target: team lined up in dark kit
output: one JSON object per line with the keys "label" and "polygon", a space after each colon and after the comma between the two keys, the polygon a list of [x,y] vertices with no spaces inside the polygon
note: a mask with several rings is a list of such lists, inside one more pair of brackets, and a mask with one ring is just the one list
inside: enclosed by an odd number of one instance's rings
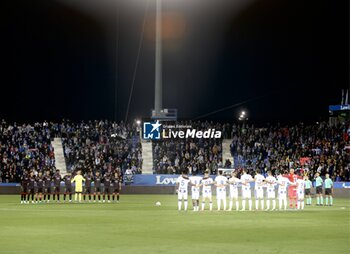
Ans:
{"label": "team lined up in dark kit", "polygon": [[[60,202],[61,188],[61,183],[63,180],[64,184],[63,201],[67,201],[72,202],[73,186],[72,181],[73,177],[71,173],[67,173],[63,178],[58,170],[51,176],[51,171],[47,170],[44,174],[40,171],[36,176],[32,170],[24,174],[21,181],[21,204],[38,203],[49,203],[52,195],[53,201]],[[108,172],[103,176],[97,171],[94,176],[92,172],[88,172],[84,177],[85,181],[83,196],[84,201],[95,202],[111,202],[111,200],[118,202],[123,178],[118,171],[112,172]]]}

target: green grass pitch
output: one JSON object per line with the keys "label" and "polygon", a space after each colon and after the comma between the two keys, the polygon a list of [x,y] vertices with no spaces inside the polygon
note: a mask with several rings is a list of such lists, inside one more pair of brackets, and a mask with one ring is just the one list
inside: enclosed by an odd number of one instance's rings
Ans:
{"label": "green grass pitch", "polygon": [[[241,254],[280,253],[313,253],[317,254],[350,253],[350,199],[339,199],[335,198],[333,207],[306,207],[305,211],[267,212],[219,212],[215,211],[209,212],[177,211],[177,197],[173,195],[127,195],[121,196],[121,203],[108,203],[58,204],[54,203],[35,205],[19,205],[19,196],[9,195],[0,197],[0,253],[5,254],[33,253],[37,254],[72,253],[94,253],[98,254],[121,253],[145,254],[150,253],[237,253]],[[163,203],[159,208],[155,206],[156,201]]]}

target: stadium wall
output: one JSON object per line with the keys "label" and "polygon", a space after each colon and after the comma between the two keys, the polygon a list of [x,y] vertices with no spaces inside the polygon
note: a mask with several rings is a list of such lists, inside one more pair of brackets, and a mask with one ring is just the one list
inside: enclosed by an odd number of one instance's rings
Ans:
{"label": "stadium wall", "polygon": [[[128,185],[126,186],[122,186],[121,194],[175,194],[175,186],[132,186]],[[20,194],[21,188],[20,184],[0,184],[0,195],[13,194]],[[62,185],[61,193],[65,192],[64,191],[64,188]]]}
{"label": "stadium wall", "polygon": [[[173,186],[122,186],[121,194],[171,194],[175,194],[175,187]],[[20,186],[0,186],[0,195],[9,194],[19,194],[21,189]],[[334,189],[334,197],[337,198],[350,198],[350,189]],[[215,196],[215,192],[214,190],[214,194]]]}
{"label": "stadium wall", "polygon": [[[133,176],[125,177],[125,182],[126,184],[122,186],[122,194],[175,194],[175,186],[178,175],[135,175]],[[350,198],[350,182],[334,182],[334,196],[337,197]],[[0,183],[0,194],[19,194],[21,189],[20,183]],[[64,185],[62,182],[61,187],[62,193],[64,190]],[[252,187],[255,185],[252,183]],[[215,187],[214,189],[214,195],[215,193]]]}

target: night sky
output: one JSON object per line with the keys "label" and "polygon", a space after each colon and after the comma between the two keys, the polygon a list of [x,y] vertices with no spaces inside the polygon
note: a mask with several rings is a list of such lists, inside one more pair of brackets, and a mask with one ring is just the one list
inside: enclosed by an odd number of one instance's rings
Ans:
{"label": "night sky", "polygon": [[[340,104],[341,90],[349,87],[349,10],[348,1],[322,0],[315,1],[279,0],[164,0],[163,106],[167,108],[178,108],[179,118],[192,119],[215,110],[250,99],[250,103],[204,118],[213,120],[230,121],[237,118],[240,110],[247,110],[250,122],[310,122],[327,118],[329,104]],[[1,36],[1,81],[0,117],[12,121],[59,120],[66,117],[73,120],[110,119],[124,120],[136,62],[141,32],[144,26],[144,35],[136,75],[128,120],[149,116],[154,98],[154,0],[43,0],[21,1],[12,0],[2,3],[0,28]]]}

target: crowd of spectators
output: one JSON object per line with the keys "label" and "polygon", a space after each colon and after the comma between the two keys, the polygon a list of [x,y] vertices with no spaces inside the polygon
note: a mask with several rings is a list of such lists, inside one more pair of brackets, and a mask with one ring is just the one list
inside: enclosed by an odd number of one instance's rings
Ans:
{"label": "crowd of spectators", "polygon": [[334,181],[350,181],[350,128],[348,124],[340,124],[336,126],[330,126],[325,122],[308,125],[302,123],[292,126],[269,125],[264,127],[257,127],[247,124],[221,124],[209,122],[181,122],[177,124],[190,125],[198,130],[205,130],[213,128],[222,131],[223,138],[232,140],[230,147],[231,156],[230,160],[222,162],[222,139],[170,139],[153,142],[154,172],[161,174],[178,174],[183,169],[187,169],[189,173],[193,172],[202,173],[207,169],[214,175],[218,168],[234,168],[240,171],[245,167],[253,174],[258,171],[264,174],[269,170],[286,172],[293,167],[297,172],[308,173],[311,179],[317,171],[323,176],[328,172]]}
{"label": "crowd of spectators", "polygon": [[312,179],[314,175],[317,171],[322,175],[329,173],[333,180],[340,181],[350,181],[350,149],[349,145],[350,127],[346,124],[340,124],[336,126],[330,126],[325,122],[312,125],[299,124],[294,126],[284,127],[278,125],[274,126],[268,126],[264,128],[256,128],[252,125],[238,125],[226,126],[226,135],[229,135],[232,140],[230,148],[234,161],[234,168],[246,167],[251,171],[259,171],[264,174],[268,170],[274,171],[279,170],[286,171],[290,168],[294,168],[298,171],[307,172]]}
{"label": "crowd of spectators", "polygon": [[106,121],[94,121],[75,123],[68,121],[63,122],[60,127],[63,146],[68,169],[73,172],[76,168],[85,171],[99,171],[103,174],[109,171],[112,171],[118,168],[123,175],[126,170],[130,171],[134,174],[141,173],[142,163],[142,151],[137,126],[120,123],[120,124],[105,120]]}
{"label": "crowd of spectators", "polygon": [[56,171],[54,149],[51,143],[55,137],[61,137],[68,171],[73,172],[77,169],[81,169],[84,172],[91,171],[95,172],[98,171],[103,174],[117,170],[123,175],[125,172],[134,174],[141,173],[142,163],[142,151],[139,136],[135,126],[126,125],[122,123],[118,124],[107,121],[94,121],[75,123],[68,120],[64,120],[60,123],[49,123],[45,121],[41,123],[17,125],[16,123],[9,124],[3,119],[0,128],[0,182],[19,182],[24,172],[29,170],[33,171],[36,176],[39,171],[45,171],[50,170],[52,174]]}
{"label": "crowd of spectators", "polygon": [[0,126],[0,182],[20,182],[20,179],[24,171],[30,168],[32,170],[37,174],[38,171],[49,170],[54,170],[55,161],[54,150],[51,144],[51,140],[54,135],[54,133],[47,122],[40,123],[36,123],[33,125],[28,124],[18,125],[15,123],[9,124],[3,119]]}
{"label": "crowd of spectators", "polygon": [[[215,174],[219,166],[222,167],[222,140],[212,138],[208,139],[204,138],[198,138],[178,139],[174,138],[172,139],[165,139],[153,142],[153,158],[154,172],[160,174],[179,174],[182,169],[187,169],[189,173],[195,172],[198,174],[203,174],[206,169],[209,169],[211,173]],[[222,125],[218,123],[208,122],[179,122],[176,124],[184,126],[190,126],[198,131],[206,131],[209,129],[222,130]]]}
{"label": "crowd of spectators", "polygon": [[[269,170],[276,171],[286,171],[293,168],[300,172],[307,172],[312,178],[317,171],[323,175],[329,173],[334,181],[350,181],[350,128],[348,124],[340,124],[336,126],[330,126],[324,122],[311,125],[300,124],[292,126],[268,125],[264,127],[256,127],[250,124],[222,124],[210,122],[180,122],[176,124],[191,126],[195,129],[205,131],[209,129],[222,130],[222,138],[232,140],[230,147],[231,161],[223,162],[222,139],[189,138],[185,139],[173,138],[153,141],[153,172],[160,174],[178,174],[183,169],[200,174],[209,169],[211,174],[215,174],[218,168],[234,168],[239,171],[244,167],[252,173],[257,172],[265,173]],[[142,172],[142,148],[136,123],[132,125],[107,121],[91,121],[78,123],[64,120],[60,123],[49,123],[45,121],[40,123],[19,125],[15,123],[9,124],[3,119],[0,126],[0,182],[19,182],[24,170],[33,170],[36,175],[38,171],[50,170],[54,173],[55,167],[55,153],[51,143],[54,137],[61,137],[68,171],[72,172],[77,169],[94,172],[99,171],[103,174],[118,169],[121,173],[136,174]]]}

